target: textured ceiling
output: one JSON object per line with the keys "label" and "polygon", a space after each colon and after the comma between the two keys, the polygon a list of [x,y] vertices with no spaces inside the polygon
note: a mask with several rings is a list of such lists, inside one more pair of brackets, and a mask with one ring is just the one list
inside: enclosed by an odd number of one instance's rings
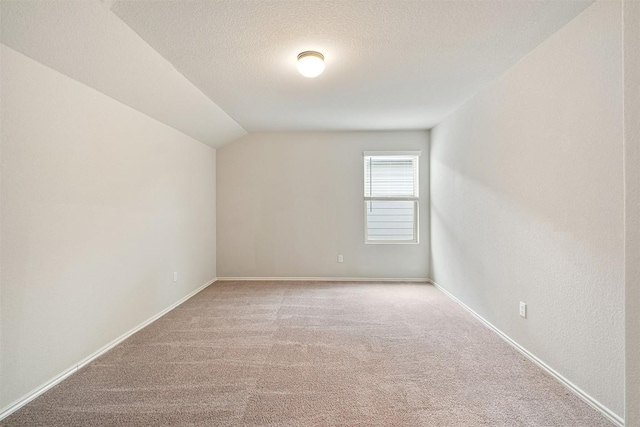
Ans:
{"label": "textured ceiling", "polygon": [[1,10],[2,43],[52,68],[213,147],[217,147],[234,140],[247,133],[209,98],[181,74],[164,58],[108,9],[106,5],[98,1],[12,1],[2,0],[0,4]]}
{"label": "textured ceiling", "polygon": [[[309,130],[415,129],[432,127],[480,89],[502,73],[588,6],[593,1],[468,1],[346,0],[335,1],[297,0],[288,1],[244,0],[134,0],[108,0],[111,10],[233,118],[248,131]],[[314,80],[298,75],[295,66],[296,54],[304,50],[319,50],[326,56],[326,72]]]}

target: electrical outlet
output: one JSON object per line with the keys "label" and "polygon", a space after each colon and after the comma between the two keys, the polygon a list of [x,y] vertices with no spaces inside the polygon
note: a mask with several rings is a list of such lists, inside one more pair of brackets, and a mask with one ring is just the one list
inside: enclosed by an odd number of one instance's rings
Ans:
{"label": "electrical outlet", "polygon": [[338,255],[338,263],[342,263],[344,262],[344,258],[343,255]]}
{"label": "electrical outlet", "polygon": [[178,272],[174,272],[173,275],[173,281],[176,282],[178,281]]}
{"label": "electrical outlet", "polygon": [[527,307],[526,303],[522,302],[520,302],[519,307],[519,313],[521,317],[526,318],[527,318]]}

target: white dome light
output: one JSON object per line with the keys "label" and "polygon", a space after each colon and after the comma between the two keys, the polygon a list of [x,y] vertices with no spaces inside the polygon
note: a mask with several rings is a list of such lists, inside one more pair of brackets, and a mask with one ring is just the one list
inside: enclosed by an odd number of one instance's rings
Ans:
{"label": "white dome light", "polygon": [[324,57],[321,53],[313,51],[306,51],[299,54],[297,58],[298,60],[297,69],[303,76],[311,78],[317,77],[319,75],[324,71],[325,67],[324,61]]}

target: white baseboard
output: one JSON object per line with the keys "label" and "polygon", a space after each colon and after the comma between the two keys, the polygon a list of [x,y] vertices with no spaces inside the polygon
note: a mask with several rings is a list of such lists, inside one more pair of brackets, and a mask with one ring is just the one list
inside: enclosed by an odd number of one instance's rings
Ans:
{"label": "white baseboard", "polygon": [[5,418],[59,383],[92,361],[108,351],[132,335],[150,324],[186,301],[218,280],[215,278],[200,287],[165,309],[138,325],[72,366],[40,386],[15,401],[0,411],[0,420]]}
{"label": "white baseboard", "polygon": [[517,350],[522,354],[548,373],[571,391],[617,426],[624,427],[624,419],[613,412],[597,400],[588,394],[580,388],[527,350],[468,306],[448,291],[429,278],[428,282],[432,284],[450,298],[469,312],[486,326],[500,336],[506,342]]}
{"label": "white baseboard", "polygon": [[374,278],[352,277],[218,277],[217,281],[316,281],[339,282],[407,282],[430,283],[430,279],[426,278]]}
{"label": "white baseboard", "polygon": [[495,332],[506,342],[512,346],[522,354],[543,369],[592,407],[601,413],[617,426],[624,427],[624,420],[538,358],[508,336],[469,307],[452,294],[432,280],[427,278],[364,278],[332,277],[219,277],[208,282],[165,309],[143,322],[90,355],[6,407],[0,410],[0,421],[62,381],[86,365],[111,349],[132,335],[150,324],[217,281],[325,281],[338,282],[342,281],[349,282],[409,282],[430,283],[469,312],[486,326]]}

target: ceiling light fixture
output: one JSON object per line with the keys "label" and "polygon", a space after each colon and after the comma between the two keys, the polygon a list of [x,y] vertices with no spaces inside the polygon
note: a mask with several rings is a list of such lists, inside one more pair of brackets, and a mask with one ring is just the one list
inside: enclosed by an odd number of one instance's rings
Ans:
{"label": "ceiling light fixture", "polygon": [[318,76],[324,71],[325,67],[324,61],[324,57],[321,53],[314,51],[306,51],[299,54],[297,58],[298,61],[297,66],[298,71],[305,77],[313,78]]}

